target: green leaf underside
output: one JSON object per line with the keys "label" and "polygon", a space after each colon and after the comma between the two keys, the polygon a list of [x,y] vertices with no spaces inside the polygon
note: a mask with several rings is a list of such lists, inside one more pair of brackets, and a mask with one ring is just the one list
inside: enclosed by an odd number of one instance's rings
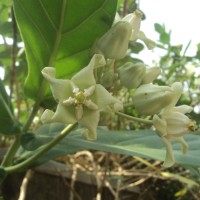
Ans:
{"label": "green leaf underside", "polygon": [[[55,157],[77,152],[81,150],[96,150],[115,153],[123,154],[133,156],[139,156],[163,161],[165,158],[166,150],[164,144],[160,138],[152,131],[147,130],[135,131],[109,131],[103,128],[97,128],[97,135],[98,139],[95,141],[91,141],[87,140],[81,135],[80,131],[75,131],[73,132],[39,160],[39,164]],[[200,135],[196,134],[189,134],[185,138],[189,146],[189,150],[187,154],[183,155],[181,151],[180,144],[175,142],[173,143],[173,147],[176,160],[177,163],[190,166],[194,166],[199,167],[200,163],[199,157],[200,153],[199,145],[200,139]],[[35,138],[32,134],[32,139],[25,141],[24,148],[28,147],[29,150],[37,148],[42,144],[46,144],[52,138],[60,132],[64,125],[54,123],[50,125],[45,125],[41,127]],[[31,152],[34,154],[36,150]]]}
{"label": "green leaf underside", "polygon": [[28,62],[28,69],[29,71],[27,79],[25,83],[25,91],[28,96],[36,100],[37,95],[49,95],[49,91],[46,90],[38,93],[43,79],[41,75],[41,70],[47,66],[56,67],[57,72],[56,76],[60,78],[69,78],[76,72],[87,65],[91,57],[90,49],[95,40],[109,29],[113,21],[116,9],[117,0],[86,0],[82,1],[78,0],[60,0],[56,1],[42,0],[14,0],[14,8],[17,21],[25,46],[26,54]]}

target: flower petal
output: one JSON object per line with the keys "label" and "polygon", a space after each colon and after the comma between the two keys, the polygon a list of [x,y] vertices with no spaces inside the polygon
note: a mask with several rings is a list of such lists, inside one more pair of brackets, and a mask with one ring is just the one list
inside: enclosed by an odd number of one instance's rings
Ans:
{"label": "flower petal", "polygon": [[147,36],[143,33],[145,32],[140,31],[138,35],[138,39],[142,40],[145,44],[149,50],[150,50],[156,47],[156,42],[155,42],[152,40],[146,37]]}
{"label": "flower petal", "polygon": [[104,87],[99,84],[97,84],[96,87],[96,89],[94,93],[91,97],[92,101],[96,103],[99,109],[100,110],[104,109],[107,106],[112,106],[113,104],[113,107],[115,103],[121,103],[118,99],[112,96]]}
{"label": "flower petal", "polygon": [[180,142],[182,150],[182,153],[185,154],[187,153],[188,149],[188,145],[184,139],[183,137],[180,137],[176,139],[179,143]]}
{"label": "flower petal", "polygon": [[43,113],[40,119],[42,122],[43,123],[47,123],[51,122],[52,119],[54,115],[54,112],[50,110],[46,109]]}
{"label": "flower petal", "polygon": [[72,77],[71,81],[75,83],[76,87],[77,86],[82,90],[87,88],[91,86],[96,84],[96,82],[93,71],[94,69],[94,68],[102,66],[106,64],[103,56],[99,54],[95,54],[92,58],[89,64],[75,75]]}
{"label": "flower petal", "polygon": [[157,116],[159,115],[154,115],[153,118],[153,124],[156,129],[156,133],[157,132],[159,136],[163,137],[167,135],[167,122],[159,117]]}
{"label": "flower petal", "polygon": [[173,149],[171,143],[164,137],[162,137],[163,142],[165,143],[166,149],[166,155],[165,160],[163,164],[164,167],[171,167],[175,162],[174,154],[173,153]]}
{"label": "flower petal", "polygon": [[88,138],[86,139],[92,140],[96,140],[97,136],[96,135],[96,129],[99,121],[99,117],[100,117],[99,111],[91,111],[87,109],[85,109],[83,115],[82,119],[78,122],[81,124],[86,127],[89,131],[86,137]]}
{"label": "flower petal", "polygon": [[76,116],[75,113],[76,115],[75,107],[73,106],[66,106],[61,103],[59,103],[57,107],[56,111],[52,117],[52,119],[50,119],[54,122],[59,122],[69,124],[77,122]]}
{"label": "flower petal", "polygon": [[185,115],[179,112],[168,112],[170,113],[166,114],[163,116],[167,123],[167,130],[168,136],[177,137],[182,136],[188,132],[189,130],[189,125],[191,120]]}
{"label": "flower petal", "polygon": [[178,82],[174,82],[176,83],[173,83],[171,87],[173,91],[174,95],[173,94],[173,98],[169,105],[164,109],[164,112],[168,112],[170,110],[175,106],[179,99],[182,93],[183,89],[182,83]]}
{"label": "flower petal", "polygon": [[183,113],[181,114],[190,113],[193,109],[193,107],[186,105],[180,105],[182,106],[177,106],[173,108],[173,111]]}
{"label": "flower petal", "polygon": [[70,80],[56,79],[55,76],[55,68],[51,67],[45,67],[44,69],[43,67],[42,73],[44,77],[50,84],[50,85],[54,99],[58,102],[60,102],[66,99],[71,96],[72,92],[71,93],[72,88],[71,90]]}

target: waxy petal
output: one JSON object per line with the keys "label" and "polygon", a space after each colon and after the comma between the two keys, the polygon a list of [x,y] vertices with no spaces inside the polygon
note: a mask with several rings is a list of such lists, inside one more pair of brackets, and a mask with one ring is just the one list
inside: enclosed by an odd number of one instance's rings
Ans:
{"label": "waxy petal", "polygon": [[186,154],[188,150],[188,145],[184,139],[185,138],[181,137],[176,139],[179,143],[180,142],[183,155],[184,154]]}
{"label": "waxy petal", "polygon": [[173,111],[183,113],[181,114],[190,113],[193,109],[193,107],[186,105],[180,105],[182,106],[177,106],[172,109]]}
{"label": "waxy petal", "polygon": [[156,42],[155,42],[152,40],[146,37],[147,36],[143,33],[145,32],[140,31],[138,35],[138,39],[142,40],[145,44],[149,50],[151,50],[156,47]]}
{"label": "waxy petal", "polygon": [[91,96],[92,101],[96,103],[99,109],[99,110],[103,110],[106,106],[114,106],[115,103],[121,103],[118,99],[112,96],[102,85],[98,84],[96,85],[96,89],[93,95],[94,96]]}
{"label": "waxy petal", "polygon": [[67,124],[71,124],[77,122],[77,120],[75,114],[76,111],[74,106],[66,106],[62,103],[59,103],[57,107],[56,111],[52,117],[51,121],[55,122],[59,122]]}
{"label": "waxy petal", "polygon": [[163,142],[165,143],[166,149],[166,155],[165,160],[163,164],[164,167],[171,167],[175,162],[174,154],[173,153],[173,149],[171,143],[164,137],[162,137]]}
{"label": "waxy petal", "polygon": [[50,123],[54,115],[54,112],[50,110],[46,109],[43,113],[40,119],[42,123]]}
{"label": "waxy petal", "polygon": [[75,115],[76,113],[76,118],[78,121],[82,119],[83,115],[83,106],[80,104],[75,107],[76,111],[76,112]]}
{"label": "waxy petal", "polygon": [[167,112],[169,111],[175,106],[179,99],[182,93],[183,89],[182,83],[178,82],[174,82],[176,83],[173,83],[171,87],[173,91],[174,94],[172,99],[169,105],[165,108],[163,112]]}
{"label": "waxy petal", "polygon": [[51,89],[54,99],[58,102],[60,102],[67,99],[72,94],[71,89],[70,81],[69,80],[57,79],[55,77],[55,68],[51,67],[45,67],[44,69],[43,67],[42,73],[44,77],[50,84]]}
{"label": "waxy petal", "polygon": [[167,122],[159,117],[158,115],[154,115],[153,118],[153,124],[156,129],[156,133],[157,132],[159,136],[163,137],[167,135]]}
{"label": "waxy petal", "polygon": [[86,139],[92,140],[96,140],[97,137],[96,133],[96,129],[99,121],[100,115],[98,110],[96,111],[92,111],[88,109],[86,110],[85,108],[82,119],[78,122],[81,124],[86,127],[89,131],[86,137],[88,138]]}
{"label": "waxy petal", "polygon": [[96,82],[93,71],[95,67],[96,68],[102,66],[104,66],[106,64],[105,60],[103,56],[99,54],[95,54],[88,65],[80,71],[75,75],[73,76],[71,80],[76,86],[82,90],[90,87],[91,86],[96,84]]}

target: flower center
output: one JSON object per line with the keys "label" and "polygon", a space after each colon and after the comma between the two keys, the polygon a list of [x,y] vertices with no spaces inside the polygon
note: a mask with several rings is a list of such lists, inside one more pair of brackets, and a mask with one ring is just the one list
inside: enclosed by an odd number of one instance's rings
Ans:
{"label": "flower center", "polygon": [[75,104],[82,104],[86,101],[86,97],[82,91],[78,91],[80,92],[74,94],[75,102]]}
{"label": "flower center", "polygon": [[76,109],[76,116],[77,120],[80,120],[82,118],[83,114],[83,106],[84,106],[91,110],[96,110],[98,109],[98,105],[92,101],[89,97],[94,93],[95,87],[96,86],[91,86],[83,91],[79,91],[81,90],[77,87],[74,88],[72,92],[73,92],[73,96],[71,98],[71,96],[67,99],[63,101],[63,104],[67,106],[74,105]]}

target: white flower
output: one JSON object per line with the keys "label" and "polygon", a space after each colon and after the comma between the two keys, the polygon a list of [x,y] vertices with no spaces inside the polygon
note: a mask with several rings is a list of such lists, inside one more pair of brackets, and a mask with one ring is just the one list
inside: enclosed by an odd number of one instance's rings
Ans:
{"label": "white flower", "polygon": [[116,59],[116,60],[124,58],[127,52],[128,48],[129,41],[134,41],[134,42],[138,39],[142,40],[144,42],[148,49],[153,49],[156,45],[156,43],[148,38],[146,36],[141,30],[140,32],[140,26],[142,17],[142,13],[140,11],[136,10],[135,12],[124,17],[123,19],[116,21],[109,31],[108,31],[100,38],[96,41],[92,49],[93,53],[97,53],[102,54],[107,58],[112,59]]}
{"label": "white flower", "polygon": [[96,84],[95,78],[92,70],[96,67],[105,65],[105,61],[103,55],[94,55],[89,64],[75,75],[73,76],[71,80],[55,79],[55,68],[49,67],[45,67],[42,71],[42,73],[45,78],[50,84],[53,96],[58,103],[55,113],[50,110],[46,110],[41,117],[42,122],[47,123],[53,122],[72,123],[78,122],[83,125],[88,129],[88,139],[96,139],[96,128],[98,124],[99,120],[99,112],[107,106],[111,106],[119,108],[120,101],[112,96],[104,87],[99,84]]}
{"label": "white flower", "polygon": [[180,97],[182,91],[182,87],[181,83],[175,83],[171,86],[175,91],[175,95],[171,104],[164,109],[163,109],[159,115],[154,115],[153,118],[153,123],[157,133],[163,140],[165,144],[167,152],[166,155],[165,161],[163,165],[166,167],[169,167],[173,165],[175,161],[171,143],[169,142],[173,140],[180,142],[180,143],[182,147],[182,151],[184,154],[187,152],[188,146],[186,142],[184,140],[183,136],[190,131],[194,131],[195,129],[195,122],[187,117],[185,114],[190,112],[194,109],[191,106],[183,105],[175,107],[175,105]]}
{"label": "white flower", "polygon": [[140,31],[140,27],[142,19],[142,13],[138,10],[137,9],[134,13],[130,14],[129,14],[122,19],[121,21],[125,21],[130,23],[132,28],[132,32],[131,36],[129,40],[134,41],[136,41],[138,39],[142,40],[145,44],[147,47],[147,48],[151,50],[152,49],[156,46],[156,43],[150,39],[146,37],[147,36],[143,33],[145,32]]}

